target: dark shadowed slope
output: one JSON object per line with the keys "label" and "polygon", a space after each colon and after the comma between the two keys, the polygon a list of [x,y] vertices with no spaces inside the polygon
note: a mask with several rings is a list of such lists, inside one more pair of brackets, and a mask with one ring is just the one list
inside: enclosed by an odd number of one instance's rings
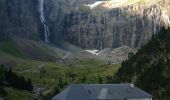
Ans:
{"label": "dark shadowed slope", "polygon": [[132,82],[136,84],[140,87],[153,94],[153,96],[157,98],[161,98],[161,100],[168,100],[170,97],[170,53],[170,40],[169,42],[170,36],[170,29],[167,29],[167,31],[164,27],[160,30],[159,34],[153,36],[150,42],[143,46],[139,50],[136,54],[131,54],[129,55],[129,59],[123,62],[117,74],[118,77],[120,81],[125,82]]}

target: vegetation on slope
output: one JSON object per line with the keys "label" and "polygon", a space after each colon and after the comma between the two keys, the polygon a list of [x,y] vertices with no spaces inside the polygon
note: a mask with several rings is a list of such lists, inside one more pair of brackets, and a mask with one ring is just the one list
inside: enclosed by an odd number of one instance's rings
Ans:
{"label": "vegetation on slope", "polygon": [[138,86],[150,93],[156,98],[160,100],[166,100],[170,99],[170,54],[170,40],[169,42],[170,36],[170,29],[167,29],[167,30],[163,27],[158,34],[154,35],[151,40],[150,42],[140,48],[136,54],[132,54],[132,52],[129,56],[129,59],[123,62],[122,62],[121,66],[116,75],[118,80],[122,82],[127,82],[134,83]]}
{"label": "vegetation on slope", "polygon": [[[3,98],[7,98],[7,100],[28,100],[28,96],[31,99],[38,98],[36,97],[42,96],[46,98],[46,99],[50,99],[51,97],[52,96],[59,92],[63,90],[65,86],[76,83],[110,83],[110,80],[119,67],[119,65],[107,65],[100,61],[92,59],[87,59],[77,60],[71,63],[67,64],[62,63],[51,60],[32,59],[25,54],[27,53],[31,53],[24,48],[31,48],[31,52],[36,50],[36,49],[41,52],[43,51],[44,53],[49,54],[48,50],[43,48],[34,42],[26,41],[19,40],[19,41],[12,41],[14,42],[7,41],[1,42],[0,45],[2,47],[0,50],[0,64],[5,64],[7,68],[10,67],[14,70],[12,71],[18,74],[17,75],[26,77],[25,78],[25,79],[29,79],[31,80],[34,87],[35,88],[43,88],[44,90],[38,96],[34,94],[38,94],[36,93],[31,93],[28,91],[22,91],[18,89],[6,86],[4,87],[0,87],[0,92],[1,96],[6,96]],[[12,53],[7,51],[9,50],[8,49],[14,50]],[[4,51],[5,47],[9,47],[6,50],[5,49]],[[18,43],[20,41],[20,42],[22,41],[22,43]],[[25,44],[27,45],[22,45]],[[34,92],[36,91],[35,89]],[[11,97],[14,96],[13,98]]]}
{"label": "vegetation on slope", "polygon": [[33,89],[32,83],[30,79],[26,80],[23,76],[17,75],[14,71],[13,73],[12,68],[5,68],[4,64],[3,66],[2,64],[0,67],[1,76],[0,74],[0,79],[2,84],[0,85],[9,86],[10,86],[18,89],[32,91]]}
{"label": "vegetation on slope", "polygon": [[87,60],[83,60],[75,62],[74,63],[69,65],[65,65],[61,63],[47,62],[34,61],[34,64],[29,67],[29,61],[24,63],[24,66],[21,64],[15,67],[17,71],[18,72],[28,78],[30,78],[35,86],[42,86],[45,88],[46,88],[44,92],[43,90],[43,96],[44,96],[48,99],[52,96],[63,90],[65,86],[72,84],[81,83],[108,83],[110,78],[112,78],[113,74],[113,73],[117,72],[117,70],[119,67],[119,65],[106,65],[99,61],[92,59],[85,59]]}
{"label": "vegetation on slope", "polygon": [[23,55],[21,51],[20,52],[19,47],[18,49],[16,45],[13,41],[9,40],[7,40],[0,43],[0,51],[4,52],[13,56],[20,57],[24,56]]}
{"label": "vegetation on slope", "polygon": [[5,96],[5,100],[33,100],[34,98],[34,97],[33,93],[27,92],[29,91],[20,90],[13,88],[7,88],[6,86],[5,90],[7,93],[6,98]]}
{"label": "vegetation on slope", "polygon": [[[33,87],[30,79],[26,80],[23,76],[19,75],[17,75],[14,71],[13,73],[12,69],[7,67],[3,65],[0,65],[0,98],[1,96],[6,98],[11,97],[8,95],[14,94],[16,93],[11,93],[10,94],[8,90],[10,89],[6,88],[6,87],[15,88],[17,90],[26,90],[28,93],[28,91],[32,91],[33,89]],[[23,100],[25,98],[21,99]],[[17,93],[19,92],[15,92]],[[16,95],[17,97],[17,94]]]}
{"label": "vegetation on slope", "polygon": [[0,52],[2,56],[0,57],[0,61],[2,60],[6,60],[3,58],[8,58],[6,59],[9,60],[8,57],[6,57],[6,55],[11,56],[10,58],[14,57],[19,58],[29,59],[44,60],[54,60],[59,56],[55,51],[50,49],[48,45],[41,42],[38,42],[31,40],[19,38],[13,38],[15,39],[11,39],[5,40],[0,42]]}

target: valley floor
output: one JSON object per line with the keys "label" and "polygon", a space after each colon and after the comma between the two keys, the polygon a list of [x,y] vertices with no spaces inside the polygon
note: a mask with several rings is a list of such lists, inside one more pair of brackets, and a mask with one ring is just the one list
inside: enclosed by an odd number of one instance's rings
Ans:
{"label": "valley floor", "polygon": [[[15,54],[19,54],[20,53],[12,52],[4,52],[4,50],[0,50],[0,63],[12,67],[12,70],[18,74],[23,76],[27,79],[31,79],[32,83],[33,83],[34,89],[32,93],[26,91],[22,91],[8,87],[5,88],[7,94],[5,98],[7,98],[7,100],[27,100],[31,98],[33,99],[36,98],[44,97],[48,99],[52,96],[60,91],[66,86],[70,84],[79,83],[109,83],[112,78],[117,71],[120,66],[119,64],[114,65],[106,64],[104,62],[97,60],[93,59],[89,59],[75,60],[74,62],[66,64],[61,62],[44,60],[35,60],[37,59],[31,60],[33,59],[23,57],[19,55],[16,56]],[[39,88],[42,91],[38,91]]]}

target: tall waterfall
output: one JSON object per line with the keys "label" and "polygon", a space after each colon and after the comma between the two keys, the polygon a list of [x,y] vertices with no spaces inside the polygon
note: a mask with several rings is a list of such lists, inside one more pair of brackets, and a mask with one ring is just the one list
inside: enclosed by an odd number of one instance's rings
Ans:
{"label": "tall waterfall", "polygon": [[47,44],[49,42],[48,38],[49,32],[49,28],[46,24],[46,22],[44,14],[44,0],[39,0],[39,7],[38,8],[39,10],[41,23],[43,24],[44,28],[44,40]]}

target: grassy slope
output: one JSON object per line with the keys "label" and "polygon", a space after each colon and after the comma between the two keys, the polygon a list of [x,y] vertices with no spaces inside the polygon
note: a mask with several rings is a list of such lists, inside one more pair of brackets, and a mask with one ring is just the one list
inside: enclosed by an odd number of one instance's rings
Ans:
{"label": "grassy slope", "polygon": [[[69,65],[66,65],[62,63],[49,61],[45,60],[39,60],[33,59],[35,60],[29,59],[31,58],[25,54],[28,53],[24,51],[26,47],[19,44],[18,46],[18,42],[9,41],[5,41],[5,42],[0,43],[0,63],[10,64],[13,68],[14,71],[26,77],[31,79],[34,85],[41,85],[47,88],[45,92],[44,91],[44,95],[51,93],[58,82],[59,78],[62,78],[63,81],[69,83],[67,84],[78,83],[98,83],[98,78],[99,76],[103,78],[103,83],[106,83],[106,76],[108,76],[112,77],[113,75],[117,70],[119,66],[120,65],[105,65],[101,62],[93,59],[87,59],[75,61],[75,62]],[[7,92],[9,93],[7,96],[8,100],[19,100],[23,98],[22,100],[27,100],[27,97],[33,95],[28,92],[24,92],[17,90],[9,88],[7,88]],[[34,42],[28,42],[23,43],[24,41],[21,42],[29,47],[26,48],[31,48],[32,50],[33,51],[37,49],[41,52],[43,51],[44,53],[49,54],[49,50],[39,46]],[[85,75],[86,79],[85,82],[82,82],[82,79]],[[43,67],[44,71],[45,70],[41,75],[40,73]],[[74,77],[70,77],[69,75],[74,75]],[[35,44],[33,46],[31,43]],[[14,97],[14,98],[11,97],[15,96]]]}
{"label": "grassy slope", "polygon": [[[63,82],[67,82],[68,84],[79,83],[100,83],[98,82],[98,78],[100,75],[103,79],[103,83],[106,83],[106,76],[108,76],[112,77],[119,67],[119,65],[102,65],[104,64],[100,62],[95,60],[83,60],[79,62],[77,62],[69,66],[58,63],[48,62],[39,62],[35,61],[34,64],[30,65],[27,62],[23,64],[18,64],[18,66],[16,66],[16,70],[26,77],[31,79],[33,81],[34,85],[42,85],[49,88],[45,93],[46,94],[47,94],[53,90],[53,89],[58,83],[59,78],[62,78]],[[41,77],[40,74],[40,68],[36,67],[40,65],[44,65],[43,68],[45,69],[45,73],[41,74]],[[86,81],[84,82],[82,82],[82,78],[85,76],[86,77]],[[70,74],[75,76],[73,77],[71,77],[67,75]],[[32,67],[29,67],[30,66]]]}
{"label": "grassy slope", "polygon": [[11,55],[14,56],[18,57],[22,57],[23,55],[19,49],[15,46],[16,44],[12,42],[14,41],[9,40],[8,41],[2,42],[0,44],[0,51]]}

